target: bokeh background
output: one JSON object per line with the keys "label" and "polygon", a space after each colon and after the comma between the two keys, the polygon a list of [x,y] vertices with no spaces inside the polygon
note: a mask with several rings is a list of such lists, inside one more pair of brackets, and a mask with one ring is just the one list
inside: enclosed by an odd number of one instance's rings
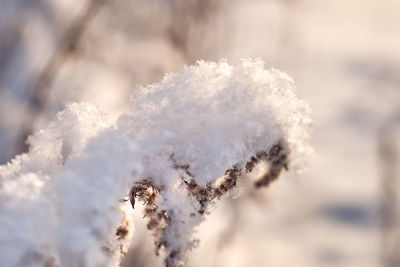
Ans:
{"label": "bokeh background", "polygon": [[[250,266],[287,267],[333,266],[354,267],[400,267],[400,259],[400,0],[327,0],[321,1],[299,0],[54,0],[0,0],[0,164],[5,163],[17,154],[26,151],[26,137],[46,126],[68,101],[88,101],[97,105],[114,120],[120,113],[129,112],[129,96],[138,84],[147,84],[160,81],[165,73],[178,71],[185,64],[192,64],[198,59],[217,60],[224,58],[233,64],[243,57],[260,57],[267,65],[284,71],[296,80],[299,95],[311,105],[315,124],[312,141],[315,152],[306,171],[299,173],[287,173],[267,189],[255,191],[250,187],[220,202],[208,219],[198,230],[199,248],[190,253],[188,267],[246,267]],[[142,211],[136,210],[135,233],[130,251],[123,263],[123,267],[162,266],[162,260],[154,255],[151,235],[146,229]]]}

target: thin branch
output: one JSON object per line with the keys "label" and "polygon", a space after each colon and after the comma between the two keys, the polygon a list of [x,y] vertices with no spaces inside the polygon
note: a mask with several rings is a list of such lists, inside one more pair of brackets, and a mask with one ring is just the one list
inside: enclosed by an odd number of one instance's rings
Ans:
{"label": "thin branch", "polygon": [[75,51],[84,34],[91,22],[99,12],[110,0],[92,0],[87,6],[80,16],[74,21],[71,24],[67,29],[61,39],[53,55],[37,79],[34,83],[32,91],[32,98],[30,102],[29,112],[34,115],[29,117],[23,122],[21,132],[20,142],[17,143],[22,145],[18,149],[18,154],[28,150],[28,147],[25,142],[28,136],[33,133],[35,122],[40,114],[44,109],[48,100],[52,86],[56,77],[60,70],[67,60]]}

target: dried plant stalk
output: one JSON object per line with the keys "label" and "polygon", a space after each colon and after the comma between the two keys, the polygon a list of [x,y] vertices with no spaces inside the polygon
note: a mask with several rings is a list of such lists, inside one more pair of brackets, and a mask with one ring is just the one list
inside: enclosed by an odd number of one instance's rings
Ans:
{"label": "dried plant stalk", "polygon": [[[174,158],[172,153],[169,159],[172,161],[173,165],[176,169],[183,170],[187,176],[192,178],[188,181],[182,178],[183,185],[185,185],[188,196],[192,196],[197,200],[199,207],[196,214],[191,212],[190,216],[205,216],[210,205],[216,199],[220,199],[236,187],[238,180],[243,177],[243,173],[251,173],[256,165],[264,161],[270,165],[269,170],[260,176],[254,183],[256,188],[269,186],[271,182],[279,178],[283,170],[288,170],[289,162],[289,156],[287,146],[283,141],[280,141],[267,151],[259,152],[246,163],[244,168],[240,169],[234,166],[230,169],[226,170],[225,175],[220,179],[219,183],[209,184],[203,187],[196,183],[195,176],[191,173],[189,164],[179,165]],[[155,254],[159,255],[161,248],[168,248],[168,242],[166,236],[166,231],[173,220],[173,211],[160,210],[157,204],[157,199],[162,193],[162,188],[156,186],[154,182],[150,179],[146,179],[141,182],[134,185],[130,192],[130,202],[134,210],[136,200],[143,202],[145,206],[145,215],[148,219],[147,228],[153,232],[154,237],[156,237],[155,244]],[[184,252],[179,250],[173,250],[166,256],[165,261],[167,267],[174,266],[175,258],[181,258]]]}

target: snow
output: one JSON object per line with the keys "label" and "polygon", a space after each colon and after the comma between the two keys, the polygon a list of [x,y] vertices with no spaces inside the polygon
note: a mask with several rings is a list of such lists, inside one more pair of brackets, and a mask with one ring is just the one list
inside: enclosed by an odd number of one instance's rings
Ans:
{"label": "snow", "polygon": [[[46,129],[28,138],[30,149],[28,153],[18,156],[9,163],[0,167],[0,246],[6,248],[0,251],[0,262],[2,266],[42,266],[49,263],[64,266],[118,266],[132,232],[125,200],[130,194],[146,201],[146,215],[149,219],[148,228],[152,230],[155,237],[156,251],[163,247],[167,266],[181,266],[186,259],[186,252],[196,246],[198,240],[193,237],[197,227],[211,210],[213,202],[236,185],[236,180],[252,169],[247,167],[248,162],[255,164],[263,160],[270,160],[271,171],[278,166],[278,176],[285,163],[274,162],[273,152],[278,144],[286,159],[306,158],[310,150],[307,143],[311,121],[309,107],[297,98],[294,83],[287,75],[274,69],[266,70],[262,61],[258,59],[243,59],[238,65],[230,66],[224,59],[217,63],[200,61],[193,66],[185,66],[179,74],[167,74],[160,83],[137,88],[132,95],[133,112],[121,116],[114,125],[107,123],[106,116],[90,103],[73,103],[68,105]],[[123,236],[116,235],[122,224],[130,234]],[[261,152],[268,156],[258,156]]]}

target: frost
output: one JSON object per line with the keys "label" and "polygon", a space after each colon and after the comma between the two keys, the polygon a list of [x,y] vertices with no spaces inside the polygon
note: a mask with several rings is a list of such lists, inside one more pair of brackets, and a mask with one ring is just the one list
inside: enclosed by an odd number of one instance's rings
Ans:
{"label": "frost", "polygon": [[255,182],[256,187],[266,186],[280,175],[281,171],[288,168],[291,162],[300,162],[307,154],[308,129],[311,122],[309,109],[306,104],[297,98],[293,81],[287,75],[275,70],[265,70],[261,60],[244,60],[236,66],[230,66],[224,60],[217,63],[200,61],[194,66],[184,67],[181,73],[166,75],[161,83],[137,88],[132,95],[133,112],[120,117],[114,125],[107,124],[102,113],[88,103],[70,104],[49,127],[29,138],[30,153],[18,156],[10,163],[0,166],[0,266],[118,266],[121,256],[125,254],[132,231],[131,213],[136,201],[144,201],[148,227],[154,233],[156,253],[162,250],[165,257],[166,266],[179,266],[183,264],[188,250],[196,246],[195,229],[204,219],[215,201],[235,187],[238,179],[245,178],[247,173],[251,173],[259,163],[268,163],[269,169],[260,175]]}

